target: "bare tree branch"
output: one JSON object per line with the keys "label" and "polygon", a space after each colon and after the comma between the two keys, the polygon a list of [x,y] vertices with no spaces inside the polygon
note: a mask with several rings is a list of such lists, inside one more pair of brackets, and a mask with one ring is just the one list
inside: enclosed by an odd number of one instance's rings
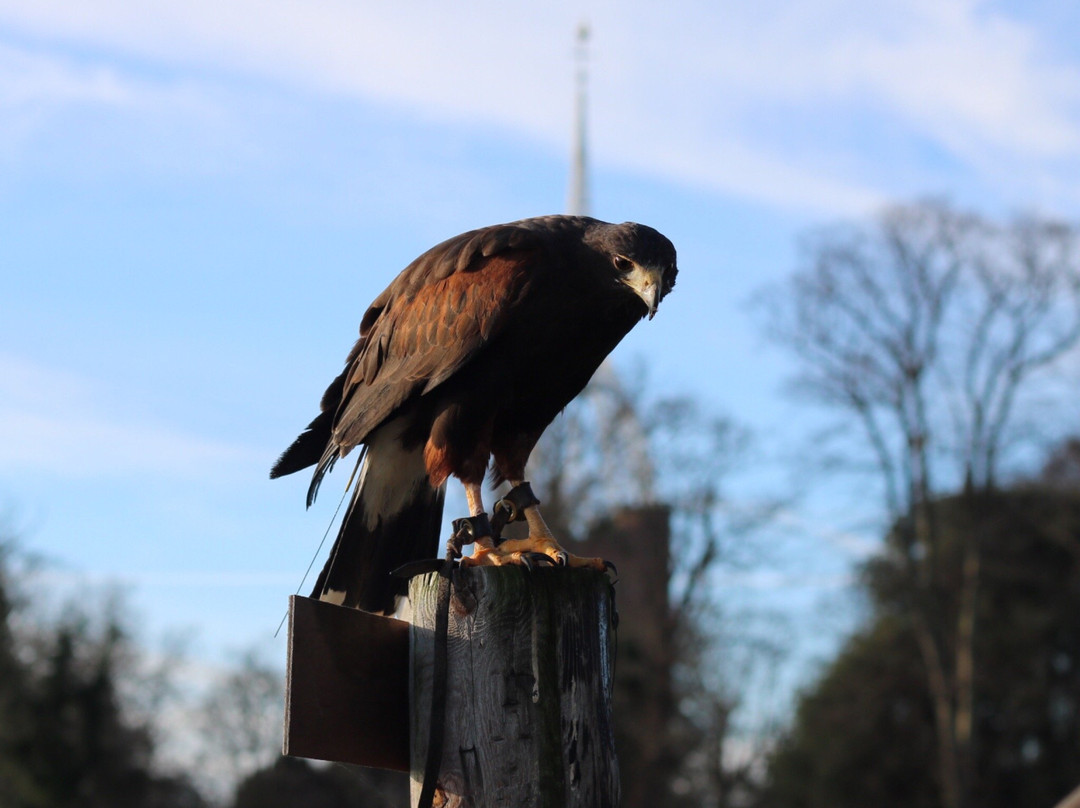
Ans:
{"label": "bare tree branch", "polygon": [[1022,432],[1021,407],[1035,375],[1058,362],[1080,342],[1080,230],[1071,225],[1034,218],[995,223],[936,202],[890,208],[873,225],[830,229],[807,243],[802,264],[787,284],[769,296],[772,335],[803,359],[800,388],[848,416],[853,416],[883,484],[886,511],[897,528],[894,535],[920,596],[913,602],[912,624],[919,641],[935,711],[943,803],[950,808],[966,808],[965,779],[971,768],[971,732],[976,663],[973,654],[981,562],[978,529],[966,538],[960,610],[952,616],[938,614],[934,500],[962,488],[976,509],[976,494],[993,488],[1006,450]]}

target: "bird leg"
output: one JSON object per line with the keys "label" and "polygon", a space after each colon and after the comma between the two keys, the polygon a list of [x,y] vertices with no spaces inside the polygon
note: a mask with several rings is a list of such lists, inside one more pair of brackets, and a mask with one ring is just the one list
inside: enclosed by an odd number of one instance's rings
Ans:
{"label": "bird leg", "polygon": [[[494,541],[491,535],[474,537],[472,554],[461,559],[461,564],[466,565],[493,563],[484,560],[494,549]],[[486,515],[482,499],[482,484],[464,482],[465,494],[471,517]]]}
{"label": "bird leg", "polygon": [[464,483],[466,498],[469,509],[470,516],[477,516],[486,512],[482,499],[482,485],[474,483]]}

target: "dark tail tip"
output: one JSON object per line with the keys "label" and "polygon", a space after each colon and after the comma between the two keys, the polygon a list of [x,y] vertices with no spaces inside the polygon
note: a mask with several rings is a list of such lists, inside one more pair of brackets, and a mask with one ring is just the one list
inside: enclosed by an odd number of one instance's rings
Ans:
{"label": "dark tail tip", "polygon": [[323,411],[308,426],[280,456],[271,468],[270,478],[275,479],[315,465],[322,458],[330,439],[332,414]]}

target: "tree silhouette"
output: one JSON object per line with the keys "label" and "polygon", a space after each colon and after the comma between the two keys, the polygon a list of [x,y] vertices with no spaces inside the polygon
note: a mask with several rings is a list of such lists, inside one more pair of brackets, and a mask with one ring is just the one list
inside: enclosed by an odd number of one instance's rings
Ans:
{"label": "tree silhouette", "polygon": [[14,808],[200,808],[205,803],[186,778],[161,774],[153,765],[153,740],[150,726],[134,720],[125,709],[119,694],[119,684],[133,675],[131,645],[114,613],[95,620],[71,609],[59,623],[47,624],[19,618],[23,601],[11,575],[13,553],[10,543],[0,545],[0,804]]}
{"label": "tree silhouette", "polygon": [[[991,527],[981,531],[982,571],[975,656],[979,661],[973,710],[971,803],[986,808],[1057,804],[1080,780],[1080,580],[1080,492],[1026,485],[980,497],[980,506]],[[863,571],[873,610],[869,624],[851,638],[814,687],[802,696],[793,726],[769,763],[767,787],[760,804],[774,808],[817,807],[934,808],[942,803],[933,745],[936,734],[933,697],[923,670],[918,639],[909,618],[913,581],[898,555],[876,558]],[[939,526],[939,574],[955,593],[938,604],[952,621],[963,609],[962,579],[972,511],[964,494],[931,503]],[[897,543],[903,529],[897,525],[888,540]]]}
{"label": "tree silhouette", "polygon": [[[1075,226],[1030,216],[1002,224],[934,202],[890,208],[872,224],[828,229],[807,242],[802,265],[784,286],[769,293],[772,334],[802,358],[799,390],[836,409],[859,428],[855,444],[871,457],[883,490],[887,514],[898,530],[889,550],[909,580],[907,607],[902,614],[915,641],[933,707],[937,778],[945,808],[967,808],[976,778],[974,732],[979,660],[975,655],[985,532],[993,526],[976,516],[985,496],[995,490],[1006,454],[1037,420],[1026,399],[1039,375],[1075,346],[1080,336],[1080,235]],[[934,501],[951,491],[963,491],[972,517],[962,538],[963,574],[946,585]],[[960,592],[954,612],[942,606]]]}

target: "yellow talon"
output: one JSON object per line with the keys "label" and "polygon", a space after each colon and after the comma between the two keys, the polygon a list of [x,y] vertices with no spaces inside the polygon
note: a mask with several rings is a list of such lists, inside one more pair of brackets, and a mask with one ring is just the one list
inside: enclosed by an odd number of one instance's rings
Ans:
{"label": "yellow talon", "polygon": [[555,540],[548,536],[528,537],[530,538],[504,541],[495,547],[479,542],[475,543],[472,555],[462,559],[462,565],[491,565],[520,564],[531,566],[528,555],[541,555],[549,559],[555,565],[576,568],[590,568],[603,571],[611,567],[611,563],[599,558],[580,557],[569,553],[559,546]]}

